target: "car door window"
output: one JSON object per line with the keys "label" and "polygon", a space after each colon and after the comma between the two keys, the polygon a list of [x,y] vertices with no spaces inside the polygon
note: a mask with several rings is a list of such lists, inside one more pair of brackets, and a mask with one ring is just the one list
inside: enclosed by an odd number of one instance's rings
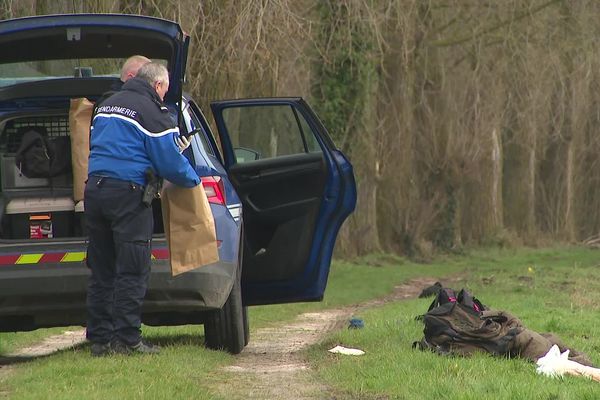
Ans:
{"label": "car door window", "polygon": [[229,133],[230,139],[235,150],[236,163],[243,163],[255,160],[322,151],[317,140],[304,117],[289,105],[278,105],[266,106],[227,108],[223,110],[223,119]]}
{"label": "car door window", "polygon": [[304,118],[300,115],[298,115],[298,119],[302,130],[303,136],[305,139],[308,152],[320,152],[322,151],[320,146],[316,139],[315,135],[314,135],[312,130],[309,126]]}

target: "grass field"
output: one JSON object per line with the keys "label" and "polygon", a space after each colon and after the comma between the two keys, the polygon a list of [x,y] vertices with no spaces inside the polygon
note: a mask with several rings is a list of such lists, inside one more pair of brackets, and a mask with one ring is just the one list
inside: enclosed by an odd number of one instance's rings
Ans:
{"label": "grass field", "polygon": [[[323,343],[311,349],[308,355],[320,378],[337,389],[340,398],[367,399],[600,399],[600,387],[598,383],[579,377],[552,379],[536,374],[534,364],[521,359],[507,359],[481,355],[470,358],[447,357],[411,349],[412,342],[422,338],[423,324],[413,318],[426,312],[432,298],[398,302],[365,312],[360,315],[365,321],[365,328],[357,330],[345,330],[334,334]],[[473,253],[470,257],[447,260],[454,266],[464,267],[464,285],[485,304],[495,309],[506,310],[519,317],[527,327],[539,332],[554,332],[569,346],[586,353],[600,366],[600,338],[596,334],[600,328],[598,309],[600,305],[600,270],[598,250],[569,249],[509,252],[490,251]],[[331,355],[325,350],[337,344],[359,348],[367,352],[361,357]]]}
{"label": "grass field", "polygon": [[[460,276],[462,286],[468,287],[485,305],[513,312],[530,328],[542,332],[552,331],[574,348],[585,352],[599,364],[600,339],[594,336],[600,326],[597,316],[600,299],[600,271],[598,267],[599,251],[576,248],[547,250],[495,250],[477,251],[465,256],[442,257],[430,264],[415,264],[400,258],[376,255],[351,262],[337,262],[333,265],[324,302],[255,307],[250,309],[251,328],[254,329],[292,318],[298,313],[358,303],[387,294],[397,285],[412,277],[423,276],[437,277]],[[392,303],[362,312],[365,329],[340,331],[308,351],[308,356],[316,372],[314,378],[323,380],[337,392],[337,399],[595,399],[600,397],[599,385],[583,378],[549,379],[537,375],[533,364],[520,360],[510,360],[479,356],[468,359],[443,357],[430,353],[412,350],[410,344],[422,337],[422,325],[414,321],[414,317],[425,312],[432,299],[417,299]],[[144,328],[144,335],[165,347],[159,356],[91,358],[87,345],[50,356],[15,365],[8,374],[0,374],[0,398],[23,399],[185,398],[210,399],[217,398],[207,390],[205,382],[219,375],[218,368],[231,363],[234,356],[203,348],[202,326],[170,328]],[[41,330],[33,333],[0,334],[3,353],[57,331]],[[327,354],[326,349],[335,344],[364,349],[368,353],[360,358]]]}

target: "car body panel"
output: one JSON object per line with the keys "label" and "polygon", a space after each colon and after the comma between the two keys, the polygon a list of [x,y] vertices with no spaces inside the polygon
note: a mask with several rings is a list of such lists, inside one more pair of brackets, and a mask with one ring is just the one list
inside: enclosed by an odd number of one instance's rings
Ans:
{"label": "car body panel", "polygon": [[[42,327],[80,325],[85,321],[85,295],[89,272],[82,262],[74,263],[26,265],[0,266],[3,292],[0,305],[0,331],[34,330]],[[167,260],[154,260],[148,291],[144,302],[142,319],[144,323],[152,325],[152,319],[159,315],[180,312],[199,312],[220,308],[226,300],[232,285],[237,263],[220,262],[199,268],[177,277],[172,277]]]}
{"label": "car body panel", "polygon": [[[47,326],[65,326],[71,324],[82,324],[85,320],[85,296],[89,274],[89,270],[85,264],[85,244],[59,242],[51,244],[47,243],[34,246],[24,251],[20,246],[9,247],[5,245],[0,251],[0,331],[29,330]],[[220,260],[216,263],[207,265],[178,276],[172,277],[168,261],[168,251],[164,238],[158,237],[153,240],[153,250],[152,271],[143,310],[143,321],[149,324],[145,316],[152,314],[155,319],[157,315],[178,312],[197,312],[220,308],[226,302],[237,268],[237,259],[226,254],[233,254],[236,258],[239,238],[235,236],[236,228],[229,227],[222,230],[231,237],[220,242],[230,249],[219,248]],[[222,208],[219,212],[227,212],[226,208]],[[19,321],[21,326],[14,325]]]}

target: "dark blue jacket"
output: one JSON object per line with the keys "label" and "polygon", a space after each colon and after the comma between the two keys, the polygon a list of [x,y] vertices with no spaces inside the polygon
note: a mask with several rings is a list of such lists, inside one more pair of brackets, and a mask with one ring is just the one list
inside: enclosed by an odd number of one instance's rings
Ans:
{"label": "dark blue jacket", "polygon": [[134,78],[127,81],[121,90],[103,101],[96,107],[91,128],[88,175],[105,176],[146,185],[145,171],[149,166],[157,175],[183,187],[192,187],[200,184],[200,179],[188,160],[181,154],[175,142],[175,138],[179,131],[168,110],[152,87],[142,79]]}

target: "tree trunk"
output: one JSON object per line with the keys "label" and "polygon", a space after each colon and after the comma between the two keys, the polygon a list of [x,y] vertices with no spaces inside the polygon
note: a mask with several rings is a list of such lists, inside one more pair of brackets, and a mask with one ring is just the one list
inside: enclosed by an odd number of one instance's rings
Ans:
{"label": "tree trunk", "polygon": [[492,129],[492,152],[491,156],[492,168],[492,173],[491,198],[493,224],[497,227],[503,227],[503,217],[502,194],[502,171],[503,167],[502,163],[503,159],[500,141],[500,136],[497,129]]}

